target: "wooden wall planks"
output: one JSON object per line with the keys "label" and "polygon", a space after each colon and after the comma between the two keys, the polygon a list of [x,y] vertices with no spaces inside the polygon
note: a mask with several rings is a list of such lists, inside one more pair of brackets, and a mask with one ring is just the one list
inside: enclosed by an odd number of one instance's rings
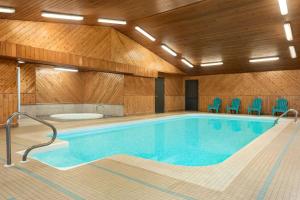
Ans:
{"label": "wooden wall planks", "polygon": [[[79,104],[83,103],[92,104],[101,104],[124,105],[125,111],[125,115],[145,114],[154,113],[154,78],[149,78],[125,75],[119,74],[98,72],[92,71],[75,73],[55,71],[54,69],[39,64],[31,65],[26,64],[22,74],[26,76],[22,78],[22,85],[24,85],[24,91],[33,91],[34,85],[31,81],[36,81],[36,94],[32,93],[33,96],[36,96],[36,102],[32,103],[43,104],[55,104],[66,103]],[[27,97],[24,92],[23,97],[23,104],[30,104],[29,100],[25,99]],[[36,77],[31,74],[33,68],[36,68]],[[31,87],[26,88],[29,84]]]}
{"label": "wooden wall planks", "polygon": [[[42,68],[37,74],[37,89],[36,102],[34,92],[35,87],[33,82],[30,78],[35,79],[33,72],[33,66],[28,66],[31,68],[21,72],[28,75],[24,80],[22,92],[28,92],[23,94],[23,102],[34,103],[100,103],[124,105],[126,115],[143,114],[154,113],[155,97],[154,78],[148,78],[110,73],[96,72],[64,73],[53,72],[53,69]],[[291,108],[295,108],[300,110],[300,90],[298,86],[300,82],[300,70],[293,70],[289,71],[276,71],[253,73],[232,74],[189,77],[171,76],[165,76],[165,112],[184,110],[184,79],[199,79],[199,111],[207,112],[207,105],[211,103],[214,97],[219,96],[223,99],[223,103],[222,112],[225,112],[225,106],[230,103],[231,99],[235,97],[241,98],[242,102],[242,113],[246,113],[247,108],[255,97],[259,97],[263,98],[263,108],[264,114],[270,114],[272,107],[278,97],[284,97],[288,99]],[[9,85],[9,81],[5,81],[4,92],[14,91],[10,85],[15,85],[15,82]],[[58,91],[56,96],[52,98],[47,97],[55,91]],[[38,73],[42,71],[46,74]],[[14,65],[14,62],[8,61]],[[0,71],[4,74],[8,73]]]}
{"label": "wooden wall planks", "polygon": [[99,103],[117,105],[122,105],[124,100],[123,98],[124,94],[124,75],[120,74],[107,73],[97,72],[80,72],[83,83],[83,102],[85,103],[89,103],[94,104]]}
{"label": "wooden wall planks", "polygon": [[17,111],[17,81],[16,76],[17,78],[17,73],[16,68],[17,66],[15,61],[10,61],[1,59],[0,62],[0,126],[4,126],[3,125],[6,121],[9,115]]}
{"label": "wooden wall planks", "polygon": [[36,65],[32,64],[27,64],[25,65],[21,65],[20,70],[21,68],[21,104],[24,105],[28,105],[35,104],[36,102]]}
{"label": "wooden wall planks", "polygon": [[140,77],[125,75],[124,84],[124,109],[125,115],[146,114],[150,114],[155,112],[155,93],[154,95],[155,87],[155,79],[153,78],[148,78]]}
{"label": "wooden wall planks", "polygon": [[199,79],[199,92],[200,96],[199,101],[199,110],[205,112],[207,111],[207,105],[212,103],[213,98],[217,96],[221,97],[223,100],[222,112],[225,112],[226,105],[230,103],[231,99],[237,97],[241,98],[242,102],[242,113],[247,113],[247,108],[255,97],[261,97],[263,100],[263,110],[264,114],[271,114],[271,110],[274,105],[277,98],[284,97],[288,99],[290,108],[294,108],[300,111],[300,86],[299,88],[300,80],[300,70],[287,70],[283,71],[271,71],[267,72],[245,73],[237,74],[215,75],[203,76],[187,77],[186,79]]}
{"label": "wooden wall planks", "polygon": [[184,109],[184,105],[185,99],[184,94],[185,96],[184,87],[184,81],[183,77],[171,77],[167,76],[166,78],[165,76],[165,112],[178,111],[183,111]]}
{"label": "wooden wall planks", "polygon": [[126,73],[141,76],[152,77],[156,77],[159,71],[169,73],[176,73],[183,74],[180,70],[159,57],[147,49],[110,27],[65,24],[11,20],[0,19],[0,29],[4,34],[0,34],[0,55],[20,58],[40,62],[65,65],[72,65],[101,71],[110,72]]}
{"label": "wooden wall planks", "polygon": [[51,69],[39,67],[40,68],[36,68],[36,102],[39,103],[82,103],[83,92],[81,81],[81,77],[79,73],[63,72]]}

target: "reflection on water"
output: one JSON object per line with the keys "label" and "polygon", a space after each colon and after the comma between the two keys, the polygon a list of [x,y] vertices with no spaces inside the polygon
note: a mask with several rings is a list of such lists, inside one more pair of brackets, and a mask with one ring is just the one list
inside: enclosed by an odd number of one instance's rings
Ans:
{"label": "reflection on water", "polygon": [[220,120],[210,119],[208,122],[211,128],[215,129],[216,130],[221,130],[222,126],[222,124]]}
{"label": "reflection on water", "polygon": [[231,128],[232,131],[235,132],[240,132],[241,130],[241,123],[237,120],[228,120],[228,123]]}

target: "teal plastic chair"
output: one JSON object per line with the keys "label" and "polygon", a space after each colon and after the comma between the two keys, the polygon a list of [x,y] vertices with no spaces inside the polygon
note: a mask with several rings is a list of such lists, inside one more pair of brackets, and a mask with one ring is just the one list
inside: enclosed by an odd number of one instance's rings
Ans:
{"label": "teal plastic chair", "polygon": [[222,100],[218,97],[217,97],[213,100],[213,104],[208,105],[208,112],[215,110],[217,114],[218,112],[219,114],[220,107],[221,109]]}
{"label": "teal plastic chair", "polygon": [[288,109],[288,102],[287,100],[283,98],[279,98],[278,100],[277,98],[276,104],[272,109],[272,113],[273,117],[276,113],[283,113],[287,111]]}
{"label": "teal plastic chair", "polygon": [[231,111],[235,111],[236,115],[237,114],[239,113],[240,103],[241,105],[241,100],[238,98],[234,98],[231,103],[231,106],[227,105],[226,110],[227,113]]}
{"label": "teal plastic chair", "polygon": [[262,108],[262,99],[260,98],[255,98],[253,102],[252,101],[252,106],[249,106],[248,109],[248,114],[251,114],[253,112],[257,112],[259,116],[260,114],[261,116]]}

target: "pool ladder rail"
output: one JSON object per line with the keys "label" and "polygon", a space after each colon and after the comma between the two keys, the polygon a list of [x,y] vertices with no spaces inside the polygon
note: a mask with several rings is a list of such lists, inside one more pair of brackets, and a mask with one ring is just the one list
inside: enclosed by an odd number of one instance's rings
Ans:
{"label": "pool ladder rail", "polygon": [[297,122],[298,118],[298,111],[294,109],[290,109],[288,110],[282,114],[275,120],[274,124],[277,124],[279,120],[290,112],[293,112],[295,115],[295,119],[294,117],[295,124]]}
{"label": "pool ladder rail", "polygon": [[13,166],[13,165],[11,157],[11,125],[13,121],[13,119],[19,116],[24,116],[34,120],[51,128],[53,132],[53,134],[50,141],[48,142],[36,145],[34,145],[26,149],[22,157],[22,161],[20,162],[26,162],[28,154],[34,149],[36,149],[42,147],[47,146],[53,143],[55,140],[57,136],[57,129],[51,124],[45,121],[32,116],[26,113],[18,112],[16,112],[14,113],[8,117],[5,127],[6,131],[6,158],[7,156],[5,167],[9,167]]}

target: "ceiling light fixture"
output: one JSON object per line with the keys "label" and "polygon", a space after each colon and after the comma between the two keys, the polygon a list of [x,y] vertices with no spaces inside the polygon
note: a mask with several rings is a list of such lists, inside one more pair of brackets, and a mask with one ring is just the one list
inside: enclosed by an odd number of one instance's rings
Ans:
{"label": "ceiling light fixture", "polygon": [[251,63],[266,62],[271,61],[275,61],[279,60],[279,57],[268,57],[264,58],[260,58],[250,59],[249,62]]}
{"label": "ceiling light fixture", "polygon": [[297,56],[296,51],[294,46],[289,46],[289,49],[291,57],[292,58],[294,59],[298,57]]}
{"label": "ceiling light fixture", "polygon": [[293,36],[291,27],[290,23],[285,23],[284,26],[284,28],[287,40],[290,41],[294,40],[293,39]]}
{"label": "ceiling light fixture", "polygon": [[43,17],[50,18],[59,19],[70,20],[81,21],[85,18],[82,16],[77,15],[63,14],[58,13],[46,12],[42,12],[41,16]]}
{"label": "ceiling light fixture", "polygon": [[21,60],[18,60],[17,63],[20,64],[25,64],[25,61]]}
{"label": "ceiling light fixture", "polygon": [[189,62],[189,61],[185,59],[181,59],[182,63],[183,63],[189,67],[192,68],[195,66]]}
{"label": "ceiling light fixture", "polygon": [[280,9],[281,15],[283,15],[283,16],[288,14],[288,10],[287,1],[285,0],[278,0],[279,5]]}
{"label": "ceiling light fixture", "polygon": [[103,18],[99,18],[98,21],[100,23],[116,24],[121,25],[125,25],[128,23],[126,21],[122,20],[107,19]]}
{"label": "ceiling light fixture", "polygon": [[170,54],[175,57],[177,56],[177,53],[171,49],[167,46],[165,45],[161,45],[162,49],[163,49]]}
{"label": "ceiling light fixture", "polygon": [[60,68],[53,68],[56,70],[60,71],[73,72],[78,72],[79,70],[78,69],[66,68],[62,68],[58,67]]}
{"label": "ceiling light fixture", "polygon": [[15,9],[14,8],[4,7],[0,7],[0,12],[3,13],[7,13],[12,14],[10,13],[15,13]]}
{"label": "ceiling light fixture", "polygon": [[220,61],[218,62],[204,63],[201,64],[201,67],[203,67],[216,66],[223,65],[223,62]]}
{"label": "ceiling light fixture", "polygon": [[136,26],[135,29],[136,30],[152,41],[154,42],[156,39],[151,35],[138,26]]}

